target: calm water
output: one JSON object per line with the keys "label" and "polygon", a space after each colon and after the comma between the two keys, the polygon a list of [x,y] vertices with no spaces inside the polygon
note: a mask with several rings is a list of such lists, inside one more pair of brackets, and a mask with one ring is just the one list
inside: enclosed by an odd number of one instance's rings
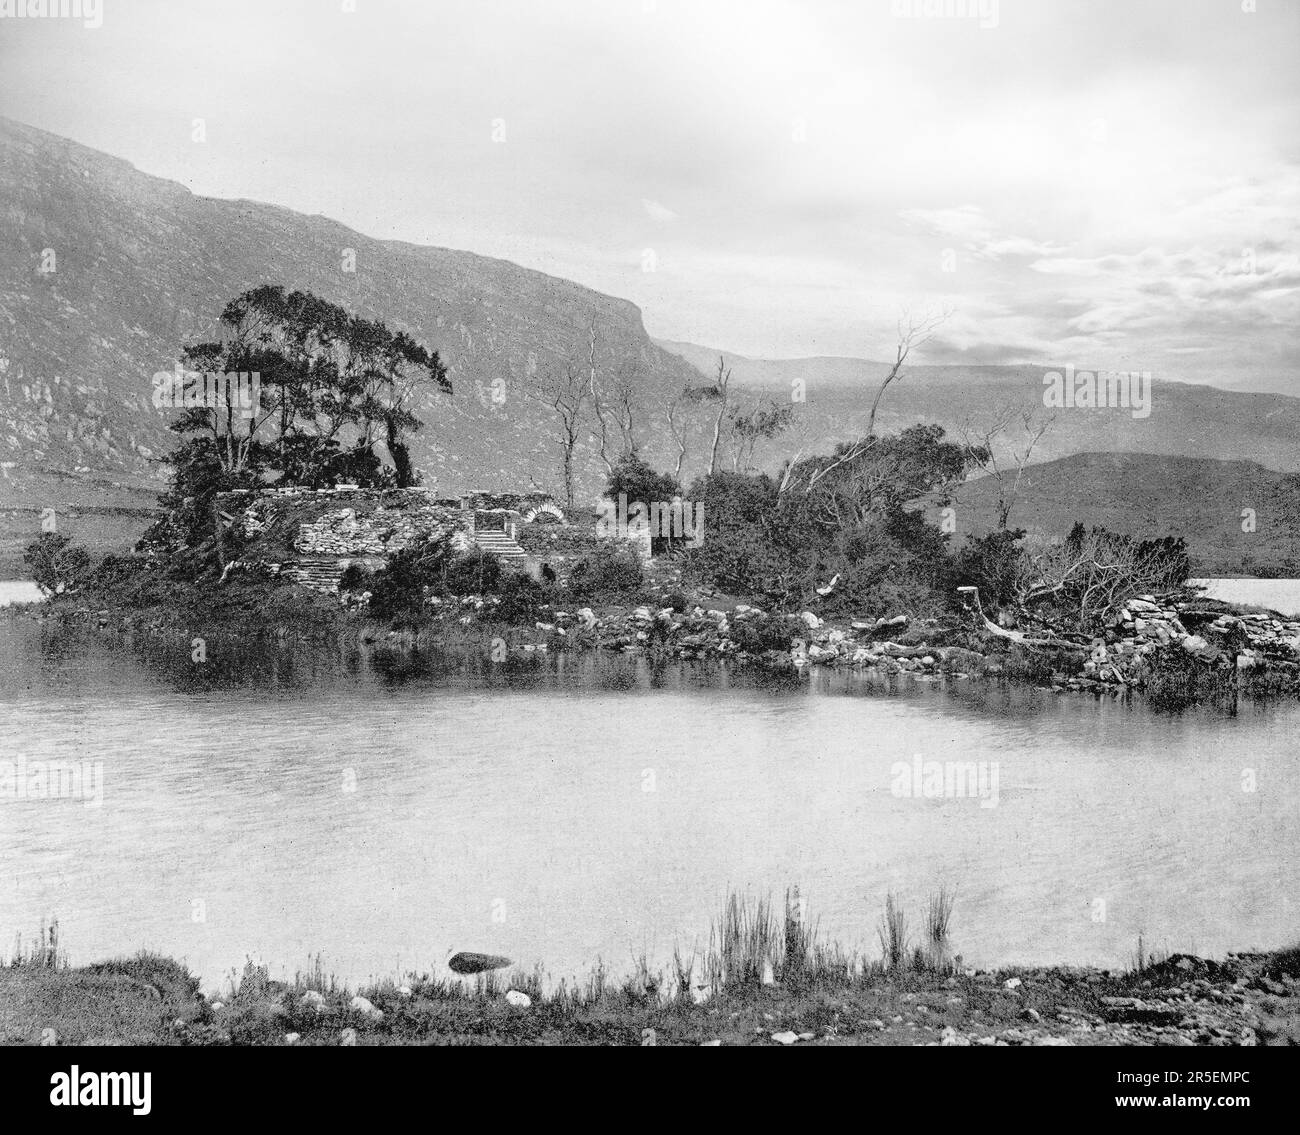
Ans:
{"label": "calm water", "polygon": [[[558,977],[585,973],[598,956],[617,971],[644,949],[653,959],[707,940],[709,922],[728,886],[768,894],[798,883],[824,933],[878,957],[874,930],[885,891],[900,891],[919,926],[926,894],[942,883],[957,887],[954,945],[973,964],[1031,961],[1125,963],[1142,931],[1149,946],[1210,952],[1283,945],[1300,938],[1300,776],[1293,750],[1300,705],[1241,706],[1237,715],[1158,716],[1142,706],[964,682],[886,684],[830,675],[763,686],[754,678],[628,660],[551,660],[539,668],[490,673],[478,661],[415,661],[208,643],[208,662],[193,664],[188,644],[53,630],[27,620],[0,620],[0,731],[6,759],[102,761],[102,806],[69,799],[0,799],[0,932],[7,941],[57,915],[74,962],[149,947],[184,959],[213,986],[250,954],[288,975],[316,953],[343,978],[440,968],[451,949],[498,951]],[[999,800],[903,798],[893,793],[893,763],[925,759],[999,762]],[[1245,769],[1254,769],[1257,791],[1242,791]]]}
{"label": "calm water", "polygon": [[16,604],[23,604],[40,602],[44,601],[44,596],[34,581],[28,581],[0,580],[0,607]]}
{"label": "calm water", "polygon": [[1300,579],[1224,578],[1220,579],[1197,579],[1189,582],[1205,585],[1207,597],[1230,602],[1266,607],[1290,617],[1300,616]]}

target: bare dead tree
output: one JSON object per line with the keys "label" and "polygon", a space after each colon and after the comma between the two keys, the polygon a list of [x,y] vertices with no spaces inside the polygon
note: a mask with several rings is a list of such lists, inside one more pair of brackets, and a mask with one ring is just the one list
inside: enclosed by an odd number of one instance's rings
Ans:
{"label": "bare dead tree", "polygon": [[689,387],[685,387],[675,398],[668,402],[665,408],[665,417],[677,454],[674,470],[674,477],[680,482],[682,468],[686,457],[690,424],[686,417],[687,408],[690,404]]}
{"label": "bare dead tree", "polygon": [[642,393],[639,379],[641,372],[640,364],[635,360],[630,360],[619,367],[609,385],[606,402],[618,428],[622,444],[622,454],[637,452],[636,430],[642,411]]}
{"label": "bare dead tree", "polygon": [[598,336],[596,316],[593,312],[588,327],[587,388],[599,429],[599,456],[609,475],[613,473],[613,461],[609,455],[609,433],[606,410],[599,385],[597,355]]}
{"label": "bare dead tree", "polygon": [[[931,315],[918,320],[905,313],[899,320],[895,362],[880,384],[870,409],[865,437],[848,447],[831,462],[810,471],[803,491],[810,492],[818,482],[839,467],[856,461],[875,445],[874,425],[878,409],[885,392],[891,384],[900,379],[909,355],[929,340],[938,328],[951,315],[949,310],[937,315]],[[782,482],[782,492],[800,478],[789,475],[788,471]]]}
{"label": "bare dead tree", "polygon": [[[1041,421],[1033,410],[1021,411],[1008,405],[995,412],[991,420],[979,427],[968,418],[959,431],[972,463],[995,481],[997,490],[997,531],[1007,530],[1010,515],[1018,500],[1025,471],[1035,447],[1054,422],[1054,416]],[[1024,436],[1017,442],[1003,437],[1018,419]],[[1004,450],[1004,459],[999,459],[999,448]]]}
{"label": "bare dead tree", "polygon": [[722,429],[722,425],[728,411],[728,388],[731,376],[731,369],[725,366],[725,359],[720,355],[715,383],[715,395],[719,403],[717,415],[715,419],[709,466],[709,474],[717,473],[718,452]]}
{"label": "bare dead tree", "polygon": [[549,369],[538,374],[528,389],[528,396],[548,407],[555,414],[555,435],[559,450],[566,504],[571,509],[574,505],[574,480],[573,461],[575,448],[581,433],[581,422],[583,410],[588,394],[588,378],[574,365],[567,363],[560,369]]}
{"label": "bare dead tree", "polygon": [[1171,584],[1169,556],[1156,541],[1141,541],[1094,529],[1077,538],[1054,542],[1029,554],[1027,565],[1017,589],[1017,600],[1026,608],[1051,600],[1072,610],[1081,628],[1112,621],[1126,602],[1135,595],[1158,591]]}

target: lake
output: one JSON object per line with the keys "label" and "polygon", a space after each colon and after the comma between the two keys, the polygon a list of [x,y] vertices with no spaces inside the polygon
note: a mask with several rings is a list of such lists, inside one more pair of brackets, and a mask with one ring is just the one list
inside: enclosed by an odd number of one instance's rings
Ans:
{"label": "lake", "polygon": [[1269,608],[1289,617],[1300,617],[1300,579],[1239,578],[1205,579],[1191,579],[1190,583],[1204,586],[1207,597],[1229,602]]}
{"label": "lake", "polygon": [[[147,948],[184,959],[212,987],[251,955],[286,977],[319,953],[326,968],[349,980],[439,968],[453,949],[502,953],[557,978],[585,975],[598,958],[617,973],[644,951],[654,963],[708,940],[709,923],[729,887],[778,898],[797,884],[823,934],[878,958],[875,930],[885,892],[898,891],[919,927],[927,895],[943,883],[958,892],[952,939],[969,964],[1028,962],[1125,964],[1143,933],[1148,947],[1207,952],[1282,946],[1297,939],[1299,776],[1293,750],[1300,705],[1243,703],[1236,717],[1197,712],[1162,717],[1141,704],[960,680],[928,683],[827,674],[776,680],[687,664],[656,668],[634,657],[559,657],[502,669],[480,660],[207,641],[207,661],[193,663],[189,643],[0,620],[0,730],[11,772],[53,760],[88,762],[82,798],[37,798],[11,789],[0,803],[0,935],[30,937],[45,918],[57,917],[74,964]],[[994,797],[904,795],[916,757],[996,767]]]}
{"label": "lake", "polygon": [[0,580],[0,608],[16,604],[24,604],[44,601],[45,597],[35,582],[20,580]]}

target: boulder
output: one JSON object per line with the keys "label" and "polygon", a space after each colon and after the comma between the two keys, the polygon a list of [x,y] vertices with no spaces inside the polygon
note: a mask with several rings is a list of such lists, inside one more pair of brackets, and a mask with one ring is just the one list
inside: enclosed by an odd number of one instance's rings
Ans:
{"label": "boulder", "polygon": [[464,975],[473,974],[504,968],[512,964],[511,959],[501,956],[470,952],[460,952],[453,955],[448,961],[448,967],[455,973]]}
{"label": "boulder", "polygon": [[349,1003],[349,1008],[375,1021],[383,1019],[383,1013],[365,997],[358,995],[353,997]]}

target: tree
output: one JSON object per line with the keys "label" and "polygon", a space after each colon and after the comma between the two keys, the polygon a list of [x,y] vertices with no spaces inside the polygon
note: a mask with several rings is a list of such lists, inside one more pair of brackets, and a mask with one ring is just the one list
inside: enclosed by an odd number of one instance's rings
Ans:
{"label": "tree", "polygon": [[528,395],[551,409],[556,416],[555,426],[566,504],[571,509],[575,502],[573,456],[581,430],[581,420],[588,389],[586,378],[572,365],[567,363],[562,370],[549,370],[540,373],[528,389]]}
{"label": "tree", "polygon": [[747,411],[742,411],[738,405],[728,407],[729,439],[732,455],[732,472],[748,471],[752,466],[756,444],[761,439],[770,439],[785,431],[793,420],[794,410],[793,405],[782,405],[771,399],[766,407],[758,401]]}
{"label": "tree", "polygon": [[1111,622],[1128,599],[1182,584],[1191,570],[1184,540],[1170,537],[1141,540],[1097,527],[1086,529],[1077,522],[1065,539],[1030,553],[1018,592],[1019,601],[1026,607],[1049,603],[1073,619],[1082,630]]}
{"label": "tree", "polygon": [[602,392],[598,382],[597,348],[598,343],[597,318],[594,311],[589,322],[587,336],[588,349],[587,360],[587,380],[588,390],[599,431],[599,456],[608,473],[613,471],[613,461],[609,455],[609,433],[605,408],[602,398]]}
{"label": "tree", "polygon": [[[1054,417],[1039,422],[1033,410],[1018,411],[1013,407],[1004,407],[993,415],[992,420],[981,426],[975,426],[969,418],[959,429],[972,462],[994,481],[997,499],[996,508],[997,531],[1007,531],[1010,514],[1018,500],[1025,469],[1038,442],[1054,421]],[[999,440],[1018,418],[1024,432],[1020,443],[1010,440],[1004,441],[1005,459],[998,461]]]}
{"label": "tree", "polygon": [[865,435],[855,443],[840,447],[832,461],[805,467],[806,478],[797,477],[795,462],[787,467],[780,486],[782,493],[792,488],[800,487],[809,494],[819,481],[842,465],[855,461],[876,444],[874,428],[878,409],[885,392],[891,384],[901,378],[904,366],[911,353],[930,339],[939,326],[948,316],[946,312],[937,316],[928,316],[917,321],[907,314],[899,320],[895,361],[878,388],[870,409]]}
{"label": "tree", "polygon": [[629,453],[624,455],[613,465],[607,485],[606,494],[611,500],[617,501],[620,494],[625,494],[628,502],[640,502],[648,505],[652,502],[670,502],[681,494],[681,487],[673,475],[656,471],[636,453]]}
{"label": "tree", "polygon": [[[403,437],[421,427],[408,404],[422,387],[452,393],[451,384],[440,358],[400,331],[394,333],[382,321],[360,318],[310,293],[265,285],[241,294],[222,310],[219,340],[185,346],[182,355],[190,369],[214,373],[255,372],[260,375],[257,405],[248,415],[225,394],[213,405],[189,407],[171,428],[180,435],[210,437],[212,444],[204,449],[231,475],[275,469],[288,483],[319,484],[339,479],[340,474],[371,471],[379,479],[381,463],[372,450],[381,429],[395,468],[382,478],[404,487],[416,480]],[[356,432],[351,452],[342,451],[344,432]]]}
{"label": "tree", "polygon": [[397,488],[410,487],[419,481],[417,472],[413,469],[405,436],[420,429],[423,423],[407,408],[419,391],[433,389],[450,394],[453,388],[438,353],[429,351],[403,332],[392,332],[381,322],[352,317],[347,323],[342,345],[346,355],[344,389],[356,395],[356,413],[362,424],[361,447],[372,452],[376,427],[382,427],[386,446],[393,461]]}
{"label": "tree", "polygon": [[728,410],[728,389],[731,376],[731,369],[725,366],[725,359],[720,355],[714,389],[712,396],[718,400],[719,404],[714,426],[713,436],[710,454],[709,473],[716,473],[718,469],[718,452],[723,422]]}
{"label": "tree", "polygon": [[91,557],[86,549],[72,544],[69,536],[59,533],[45,532],[25,549],[23,560],[28,564],[34,581],[46,596],[76,591],[85,581],[91,568]]}
{"label": "tree", "polygon": [[966,446],[945,440],[945,431],[939,425],[916,425],[899,434],[872,439],[872,444],[842,442],[831,455],[803,460],[787,476],[809,486],[804,494],[783,495],[783,507],[802,522],[832,532],[885,518],[916,499],[927,496],[939,504],[946,503],[950,489],[964,478],[973,457]]}

